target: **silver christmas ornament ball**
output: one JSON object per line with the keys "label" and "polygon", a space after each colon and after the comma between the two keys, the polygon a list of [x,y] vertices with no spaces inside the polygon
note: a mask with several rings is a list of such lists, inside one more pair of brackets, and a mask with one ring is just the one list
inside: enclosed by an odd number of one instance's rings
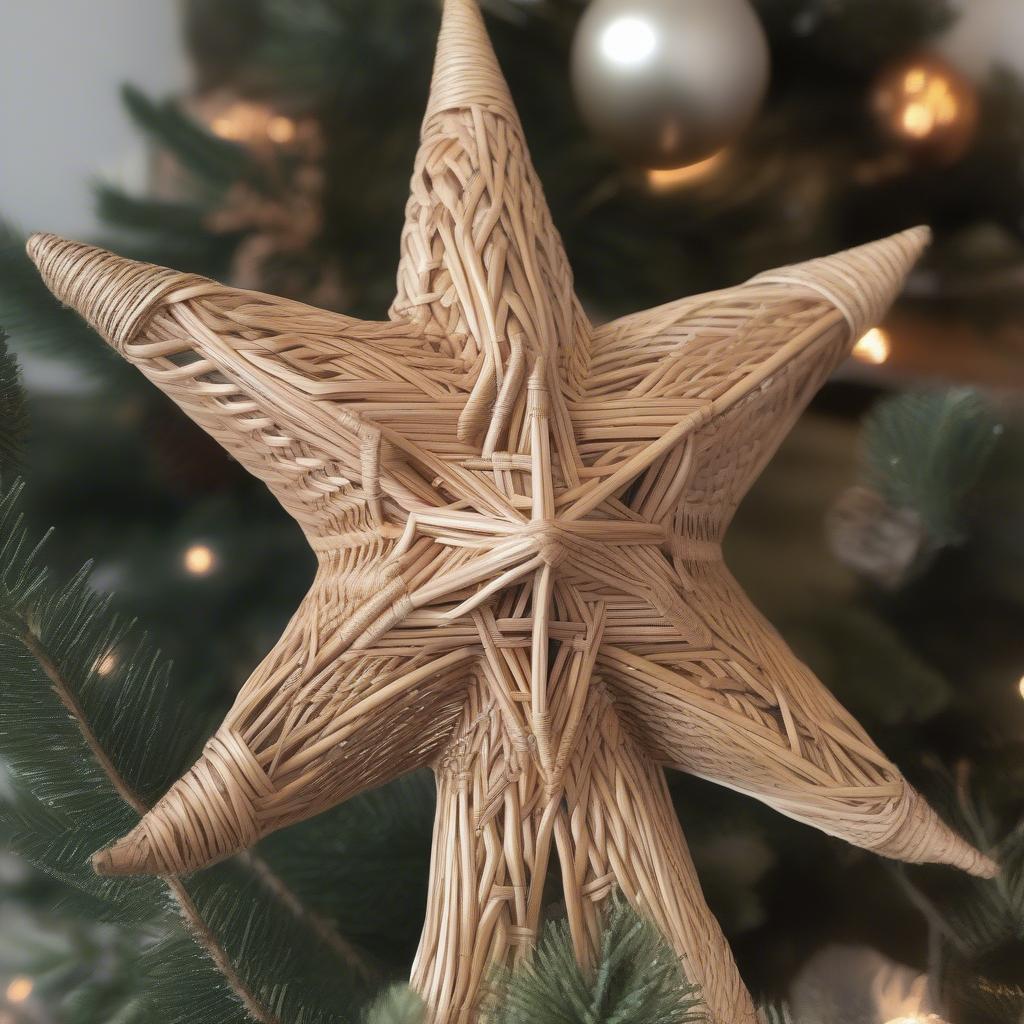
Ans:
{"label": "silver christmas ornament ball", "polygon": [[578,106],[592,133],[630,162],[653,168],[673,167],[702,160],[736,139],[753,118],[763,99],[769,76],[769,51],[763,27],[747,0],[594,0],[584,13],[577,30],[572,50],[572,80]]}

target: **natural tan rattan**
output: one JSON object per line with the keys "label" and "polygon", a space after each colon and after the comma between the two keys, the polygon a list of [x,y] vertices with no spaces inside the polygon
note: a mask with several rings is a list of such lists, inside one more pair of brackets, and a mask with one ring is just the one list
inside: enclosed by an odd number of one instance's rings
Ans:
{"label": "natural tan rattan", "polygon": [[398,294],[387,322],[369,323],[147,265],[48,235],[34,235],[28,248],[48,285],[271,489],[303,528],[321,563],[311,591],[194,766],[124,840],[95,856],[96,870],[107,874],[188,872],[414,768],[433,766],[439,786],[428,915],[413,977],[436,1022],[468,1022],[489,964],[522,954],[536,938],[548,865],[558,860],[576,949],[583,962],[594,953],[601,903],[616,886],[648,912],[676,946],[719,1024],[753,1021],[754,1008],[703,897],[665,784],[665,765],[715,780],[851,843],[901,860],[943,862],[986,876],[995,866],[944,826],[860,728],[752,607],[721,561],[720,541],[736,506],[808,401],[863,330],[881,318],[928,239],[922,229],[592,328],[574,296],[571,273],[526,150],[523,133],[473,0],[447,0],[432,87],[403,235]]}

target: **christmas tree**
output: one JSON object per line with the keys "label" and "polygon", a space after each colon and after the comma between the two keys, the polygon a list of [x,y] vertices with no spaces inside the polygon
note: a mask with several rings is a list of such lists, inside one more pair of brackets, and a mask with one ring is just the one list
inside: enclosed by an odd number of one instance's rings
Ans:
{"label": "christmas tree", "polygon": [[[491,33],[589,317],[596,322],[928,223],[937,242],[890,321],[860,343],[861,357],[825,388],[740,509],[727,541],[726,560],[772,623],[954,829],[1001,864],[996,880],[974,880],[937,867],[897,867],[692,777],[669,776],[705,893],[767,1018],[817,1022],[939,1018],[965,1024],[1024,1020],[1024,643],[1019,636],[1023,439],[1013,360],[1021,243],[1021,84],[1011,67],[969,72],[957,64],[958,11],[934,0],[835,3],[769,0],[754,4],[773,62],[767,98],[719,151],[675,171],[636,164],[587,128],[571,91],[570,54],[584,4],[503,2],[486,9]],[[301,534],[264,489],[47,293],[12,226],[0,257],[0,322],[16,352],[59,358],[91,383],[71,397],[21,385],[13,357],[0,361],[4,679],[0,755],[7,770],[1,821],[13,856],[2,880],[10,910],[0,960],[11,1021],[425,1021],[432,1010],[400,982],[408,976],[427,900],[434,794],[431,775],[417,772],[283,831],[222,863],[183,877],[99,878],[89,857],[127,832],[189,766],[310,585],[315,563]],[[155,99],[126,86],[124,108],[153,143],[152,187],[145,196],[98,185],[105,246],[127,256],[376,320],[393,300],[394,262],[440,16],[433,1],[209,0],[184,8],[196,85],[190,95]],[[655,926],[612,897],[591,962],[578,966],[553,861],[544,900],[545,929],[488,974],[483,1019],[636,1022],[700,1019],[702,995]]]}

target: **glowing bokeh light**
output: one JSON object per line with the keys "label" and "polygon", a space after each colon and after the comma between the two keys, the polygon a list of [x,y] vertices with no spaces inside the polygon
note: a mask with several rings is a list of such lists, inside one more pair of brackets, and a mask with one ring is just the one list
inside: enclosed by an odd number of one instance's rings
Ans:
{"label": "glowing bokeh light", "polygon": [[109,652],[97,659],[95,666],[95,670],[98,675],[102,677],[108,676],[114,671],[119,661],[113,652]]}
{"label": "glowing bokeh light", "polygon": [[634,16],[628,16],[617,19],[607,26],[601,37],[601,49],[606,58],[613,63],[625,67],[638,66],[652,55],[657,47],[657,36],[649,22]]}
{"label": "glowing bokeh light", "polygon": [[907,70],[902,83],[902,104],[898,117],[898,125],[906,135],[918,140],[926,139],[940,126],[949,126],[956,122],[960,114],[960,105],[954,93],[953,82],[939,71],[924,67],[915,67]]}
{"label": "glowing bokeh light", "polygon": [[860,361],[872,365],[881,365],[888,361],[892,350],[891,341],[888,334],[880,328],[872,328],[858,340],[853,350],[853,357]]}
{"label": "glowing bokeh light", "polygon": [[25,1001],[32,993],[34,986],[33,982],[29,977],[19,976],[11,980],[5,991],[6,999],[11,1003],[20,1003]]}
{"label": "glowing bokeh light", "polygon": [[295,123],[289,118],[282,115],[277,115],[270,118],[266,127],[266,135],[274,142],[280,144],[288,143],[294,139],[296,132]]}
{"label": "glowing bokeh light", "polygon": [[709,177],[723,162],[726,150],[721,150],[702,160],[675,168],[661,169],[653,168],[646,171],[647,184],[651,191],[661,193],[674,191],[700,182]]}
{"label": "glowing bokeh light", "polygon": [[213,551],[209,546],[202,544],[196,544],[189,547],[185,552],[183,558],[184,568],[191,574],[200,576],[208,574],[215,567],[216,557]]}
{"label": "glowing bokeh light", "polygon": [[291,142],[297,134],[297,124],[289,117],[273,113],[267,108],[258,104],[243,101],[233,104],[214,118],[211,123],[211,130],[222,138],[237,142],[250,143],[257,143],[265,139],[277,144],[285,144]]}

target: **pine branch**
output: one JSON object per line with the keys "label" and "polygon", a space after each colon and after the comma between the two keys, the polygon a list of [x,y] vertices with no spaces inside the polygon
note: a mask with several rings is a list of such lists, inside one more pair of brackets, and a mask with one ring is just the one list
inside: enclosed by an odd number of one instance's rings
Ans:
{"label": "pine branch", "polygon": [[53,691],[76,723],[91,754],[108,778],[120,798],[141,817],[149,808],[128,785],[117,770],[104,748],[100,744],[87,719],[69,683],[43,646],[42,640],[33,630],[27,619],[14,612],[9,620],[26,650],[35,660],[52,685]]}
{"label": "pine branch", "polygon": [[373,961],[403,969],[408,965],[419,941],[419,916],[409,909],[426,907],[435,796],[433,780],[429,772],[420,772],[360,796],[295,827],[265,838],[256,851],[304,904],[341,931],[348,941],[371,954]]}
{"label": "pine branch", "polygon": [[0,330],[0,479],[21,464],[23,453],[23,442],[27,427],[27,414],[24,391],[21,385],[20,372],[17,362],[7,348],[7,336]]}
{"label": "pine branch", "polygon": [[184,884],[178,878],[168,878],[164,881],[177,904],[190,933],[195,941],[207,954],[252,1019],[262,1024],[281,1024],[281,1019],[262,1004],[251,990],[234,965],[227,951],[221,944],[217,936],[207,924]]}
{"label": "pine branch", "polygon": [[[768,1005],[760,1007],[759,1016],[761,1024],[797,1024],[793,1019],[787,1006],[783,1005]],[[802,1021],[798,1024],[809,1024],[811,1023]]]}
{"label": "pine branch", "polygon": [[975,390],[961,388],[938,392],[909,393],[884,400],[875,407],[865,422],[862,438],[862,456],[870,483],[893,507],[911,509],[919,515],[934,544],[940,546],[961,542],[968,502],[1003,429],[991,409]]}
{"label": "pine branch", "polygon": [[[88,868],[89,854],[130,830],[144,810],[188,764],[187,753],[195,746],[170,702],[166,667],[142,640],[133,643],[128,626],[111,615],[107,601],[89,591],[86,569],[63,587],[53,585],[39,565],[39,545],[30,545],[18,511],[19,485],[0,500],[0,663],[4,671],[5,699],[0,705],[0,750],[25,794],[7,814],[17,831],[14,848],[46,871],[108,903],[108,916],[119,921],[152,921],[167,928],[169,910],[176,907],[190,932],[223,977],[212,989],[209,972],[201,972],[187,986],[202,992],[189,1001],[218,1004],[222,1021],[242,1020],[225,999],[225,988],[250,1016],[263,1024],[326,1024],[346,1012],[353,1014],[366,995],[365,981],[354,971],[350,956],[342,960],[295,896],[242,862],[224,864],[186,879],[100,879]],[[175,997],[158,990],[153,999],[172,1008]]]}
{"label": "pine branch", "polygon": [[327,947],[331,949],[342,962],[346,963],[367,982],[380,982],[380,970],[370,962],[364,953],[338,930],[333,923],[307,906],[265,860],[254,853],[244,853],[241,858],[285,906],[291,910],[297,919],[306,922]]}
{"label": "pine branch", "polygon": [[354,1018],[370,991],[363,978],[312,930],[306,913],[300,916],[281,903],[243,859],[236,858],[183,879],[189,897],[203,922],[213,933],[255,1000],[265,1011],[290,1024],[330,1024]]}
{"label": "pine branch", "polygon": [[547,1024],[682,1024],[703,1019],[696,988],[687,982],[679,958],[651,923],[639,915],[621,896],[615,896],[608,907],[596,969],[585,973],[577,963],[568,922],[549,923],[533,955],[521,966],[495,974],[482,1018],[489,1024],[533,1024],[542,1020]]}
{"label": "pine branch", "polygon": [[[25,549],[25,532],[14,509],[22,488],[18,485],[0,503],[0,522],[5,540],[2,563],[4,574],[0,608],[5,638],[19,644],[49,684],[50,689],[69,716],[71,726],[77,729],[89,753],[118,798],[140,816],[148,807],[136,787],[141,778],[130,780],[101,740],[98,729],[85,708],[94,687],[75,687],[72,677],[79,650],[93,659],[86,678],[87,685],[101,678],[99,666],[103,658],[112,657],[123,634],[116,620],[110,628],[99,627],[100,646],[95,643],[96,623],[105,609],[104,604],[86,593],[84,574],[80,574],[68,588],[47,595],[45,571],[34,568],[39,545],[25,558],[17,558]],[[198,912],[182,882],[169,878],[165,883],[178,904],[189,929],[227,979],[235,993],[252,1016],[263,1024],[278,1024],[277,1019],[263,1011],[231,965],[227,954]],[[24,775],[31,771],[31,757],[15,742],[4,746],[14,772]],[[11,723],[5,722],[5,739],[12,739]]]}
{"label": "pine branch", "polygon": [[426,1007],[418,994],[407,985],[396,985],[388,989],[371,1004],[364,1017],[364,1024],[423,1024],[426,1018]]}
{"label": "pine branch", "polygon": [[147,1004],[154,1024],[249,1024],[253,1019],[239,1001],[229,982],[195,941],[191,937],[179,933],[148,949],[141,958],[141,968],[148,992]]}
{"label": "pine branch", "polygon": [[177,236],[182,236],[193,244],[202,239],[209,241],[210,233],[204,221],[213,204],[197,202],[177,202],[133,196],[112,185],[101,183],[95,186],[96,214],[106,224],[116,228]]}
{"label": "pine branch", "polygon": [[961,770],[956,781],[956,802],[946,809],[957,830],[969,835],[979,847],[987,851],[1000,866],[1000,872],[994,879],[986,880],[963,876],[947,879],[940,896],[933,896],[925,887],[927,876],[919,884],[917,876],[901,865],[896,868],[896,876],[911,902],[927,920],[930,928],[941,940],[953,960],[968,963],[1003,945],[1024,942],[1024,820],[996,843],[991,825],[987,823],[984,805],[976,805],[969,792],[967,773]]}

